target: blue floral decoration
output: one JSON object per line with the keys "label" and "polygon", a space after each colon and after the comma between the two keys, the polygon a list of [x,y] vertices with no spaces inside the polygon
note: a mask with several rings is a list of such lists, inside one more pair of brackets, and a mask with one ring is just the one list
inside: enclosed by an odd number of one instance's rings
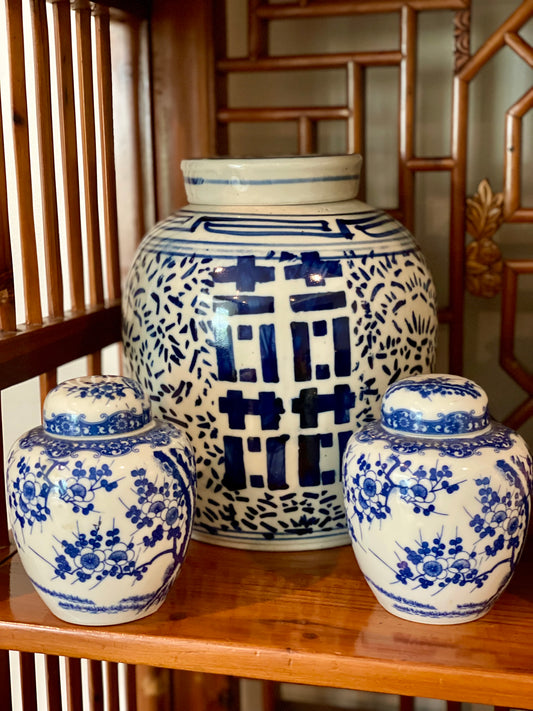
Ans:
{"label": "blue floral decoration", "polygon": [[476,384],[471,381],[465,380],[458,382],[454,379],[443,376],[427,377],[420,381],[407,378],[396,383],[389,387],[387,394],[390,395],[397,390],[400,389],[418,393],[423,398],[430,399],[436,395],[443,397],[452,396],[468,397],[476,399],[482,396],[482,391]]}

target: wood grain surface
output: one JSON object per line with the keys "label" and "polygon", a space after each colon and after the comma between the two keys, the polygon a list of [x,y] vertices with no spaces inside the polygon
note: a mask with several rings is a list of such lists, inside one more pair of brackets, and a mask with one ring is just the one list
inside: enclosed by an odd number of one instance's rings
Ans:
{"label": "wood grain surface", "polygon": [[530,540],[514,579],[493,609],[480,621],[448,626],[423,625],[398,619],[380,608],[362,577],[350,547],[290,554],[240,551],[193,542],[181,572],[165,603],[157,613],[137,622],[118,626],[81,628],[60,621],[49,612],[34,591],[16,556],[0,566],[0,644],[2,648],[109,660],[264,679],[529,708],[533,708],[533,591],[531,585],[532,544]]}

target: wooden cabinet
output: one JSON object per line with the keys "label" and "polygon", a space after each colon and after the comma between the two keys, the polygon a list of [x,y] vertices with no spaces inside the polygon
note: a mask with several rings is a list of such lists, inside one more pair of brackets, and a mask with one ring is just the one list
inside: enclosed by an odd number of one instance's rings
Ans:
{"label": "wooden cabinet", "polygon": [[[502,111],[506,122],[505,180],[501,198],[484,188],[477,197],[478,212],[467,199],[469,84],[503,48],[531,66],[533,51],[522,29],[533,15],[533,0],[509,3],[503,19],[478,48],[469,48],[469,0],[306,0],[283,2],[248,0],[248,55],[236,58],[225,55],[226,13],[223,0],[84,1],[0,0],[0,46],[7,48],[0,63],[0,384],[3,391],[39,377],[32,396],[38,402],[63,374],[65,365],[83,356],[88,373],[108,367],[101,350],[120,341],[120,286],[142,232],[185,201],[179,168],[181,158],[231,151],[231,127],[237,123],[292,123],[299,153],[318,150],[317,124],[324,119],[346,123],[346,150],[365,150],[365,76],[370,67],[395,67],[398,73],[398,201],[390,210],[413,228],[419,175],[433,173],[448,175],[446,270],[447,299],[441,302],[440,319],[449,336],[446,361],[451,371],[462,369],[465,286],[498,282],[502,295],[502,363],[515,384],[527,394],[507,420],[517,428],[531,416],[531,371],[514,354],[517,277],[532,273],[531,248],[524,258],[500,259],[488,281],[480,277],[488,268],[474,248],[464,252],[466,228],[475,242],[492,238],[501,223],[532,222],[533,214],[520,198],[522,129],[533,102],[531,89]],[[475,623],[442,627],[413,624],[392,617],[376,604],[348,546],[321,552],[279,554],[236,551],[193,542],[182,571],[164,606],[155,614],[138,622],[110,628],[78,628],[55,619],[36,595],[9,540],[4,498],[0,501],[0,648],[20,651],[21,704],[24,709],[36,709],[35,676],[36,663],[51,708],[58,708],[62,682],[70,709],[77,708],[84,687],[91,709],[118,708],[119,698],[131,709],[238,708],[236,678],[244,677],[528,708],[533,708],[533,653],[528,634],[533,631],[533,548],[529,542],[515,579],[490,614]],[[416,150],[416,58],[423,13],[443,12],[452,25],[450,149],[437,156],[419,155]],[[283,55],[268,51],[271,23],[371,14],[396,16],[400,40],[394,48]],[[348,87],[344,106],[233,106],[227,89],[233,74],[316,70],[343,70]],[[3,401],[4,438],[19,415],[19,405]],[[10,688],[9,654],[0,652],[0,674],[5,689]],[[113,367],[121,365],[117,348]]]}

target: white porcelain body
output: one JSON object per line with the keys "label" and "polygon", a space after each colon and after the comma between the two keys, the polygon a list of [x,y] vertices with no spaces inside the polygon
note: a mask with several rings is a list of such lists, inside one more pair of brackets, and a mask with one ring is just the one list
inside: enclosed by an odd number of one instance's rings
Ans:
{"label": "white porcelain body", "polygon": [[286,550],[329,547],[349,542],[342,497],[341,456],[350,433],[378,415],[381,396],[391,379],[432,370],[437,325],[434,288],[428,268],[412,236],[388,215],[354,199],[359,176],[360,156],[339,156],[240,161],[186,161],[184,174],[191,197],[197,201],[157,225],[142,242],[126,283],[123,312],[125,358],[131,373],[151,395],[153,407],[160,416],[186,427],[195,445],[198,473],[198,502],[193,537],[232,547]]}
{"label": "white porcelain body", "polygon": [[151,418],[149,404],[136,382],[116,376],[96,376],[67,381],[49,394],[44,406],[44,427],[33,428],[14,444],[9,454],[7,473],[8,514],[21,561],[37,592],[53,613],[63,620],[82,625],[108,625],[126,622],[146,616],[159,608],[179,571],[190,539],[196,487],[193,449],[186,435],[170,423]]}
{"label": "white porcelain body", "polygon": [[472,621],[488,612],[508,583],[520,557],[530,517],[532,474],[531,456],[523,439],[513,431],[490,419],[485,393],[471,381],[446,374],[407,379],[392,386],[383,397],[382,420],[369,425],[353,435],[345,451],[343,469],[346,508],[353,548],[359,566],[377,599],[386,610],[402,618],[425,623],[448,624]]}

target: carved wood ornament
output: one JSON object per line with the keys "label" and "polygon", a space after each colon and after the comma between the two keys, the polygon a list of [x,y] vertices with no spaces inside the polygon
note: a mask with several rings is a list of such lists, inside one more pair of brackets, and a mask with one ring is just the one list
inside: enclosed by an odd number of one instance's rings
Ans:
{"label": "carved wood ornament", "polygon": [[467,199],[466,222],[466,230],[474,239],[466,246],[466,288],[473,295],[490,298],[498,294],[502,288],[502,282],[503,260],[501,251],[493,238],[503,221],[503,193],[493,193],[488,181],[484,178],[479,185],[476,194],[472,197]]}

